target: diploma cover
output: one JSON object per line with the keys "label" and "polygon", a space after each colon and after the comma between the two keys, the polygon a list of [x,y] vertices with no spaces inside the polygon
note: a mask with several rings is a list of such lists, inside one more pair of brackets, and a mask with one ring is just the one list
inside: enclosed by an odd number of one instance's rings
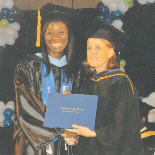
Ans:
{"label": "diploma cover", "polygon": [[63,94],[54,92],[50,92],[52,93],[49,93],[48,100],[46,108],[44,124],[45,127],[54,128],[62,128],[66,129],[68,128],[72,128],[72,124],[75,124],[87,127],[92,130],[94,130],[95,123],[96,113],[97,106],[98,96],[94,95],[72,94]]}

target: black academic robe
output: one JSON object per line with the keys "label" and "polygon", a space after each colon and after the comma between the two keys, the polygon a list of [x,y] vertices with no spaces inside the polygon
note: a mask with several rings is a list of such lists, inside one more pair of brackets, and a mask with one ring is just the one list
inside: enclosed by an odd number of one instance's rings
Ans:
{"label": "black academic robe", "polygon": [[75,150],[75,155],[140,155],[142,148],[141,146],[140,127],[139,110],[137,93],[135,88],[129,77],[123,72],[119,70],[117,70],[110,72],[105,72],[98,74],[95,78],[91,78],[88,76],[86,76],[80,86],[80,94],[94,94],[98,95],[98,102],[96,115],[95,126],[96,138],[88,138],[80,136],[79,142]]}
{"label": "black academic robe", "polygon": [[[14,125],[14,134],[15,150],[15,154],[18,155],[47,155],[46,150],[49,146],[48,144],[56,138],[60,139],[54,143],[55,145],[55,154],[53,155],[64,155],[63,149],[64,142],[61,140],[60,135],[63,131],[62,129],[52,129],[43,127],[43,124],[46,106],[43,104],[42,99],[42,80],[41,67],[42,59],[36,56],[31,56],[33,57],[30,57],[20,61],[16,68],[14,79],[15,88],[16,96],[16,109]],[[60,70],[60,68],[51,64],[52,69],[54,74],[55,79],[56,77],[56,76]],[[56,84],[56,88],[61,87]],[[60,146],[62,150],[60,152]],[[58,76],[57,78],[60,79]]]}

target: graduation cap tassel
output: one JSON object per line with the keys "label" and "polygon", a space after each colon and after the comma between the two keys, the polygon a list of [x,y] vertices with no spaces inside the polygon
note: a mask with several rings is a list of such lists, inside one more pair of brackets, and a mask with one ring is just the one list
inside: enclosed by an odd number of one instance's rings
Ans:
{"label": "graduation cap tassel", "polygon": [[40,35],[41,25],[41,21],[40,10],[38,10],[38,19],[37,32],[37,37],[36,46],[39,47],[40,47]]}

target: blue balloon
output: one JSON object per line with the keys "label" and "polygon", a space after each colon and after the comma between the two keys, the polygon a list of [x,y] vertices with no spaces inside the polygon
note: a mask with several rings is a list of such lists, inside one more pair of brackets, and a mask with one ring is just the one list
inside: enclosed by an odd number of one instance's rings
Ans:
{"label": "blue balloon", "polygon": [[145,97],[141,96],[139,97],[140,101],[143,101],[145,99],[143,98]]}
{"label": "blue balloon", "polygon": [[110,25],[113,21],[115,19],[111,16],[110,16],[105,19],[107,23],[108,22]]}
{"label": "blue balloon", "polygon": [[101,2],[100,1],[97,5],[98,10],[99,9],[103,9],[101,8],[105,5]]}
{"label": "blue balloon", "polygon": [[9,108],[8,108],[4,110],[4,116],[7,118],[11,118],[13,115],[13,110]]}
{"label": "blue balloon", "polygon": [[99,4],[98,2],[97,8],[101,11],[105,13],[110,13],[110,9],[101,2]]}
{"label": "blue balloon", "polygon": [[104,6],[102,9],[103,12],[110,13],[110,11],[108,7]]}
{"label": "blue balloon", "polygon": [[105,18],[102,16],[101,16],[97,16],[101,19]]}
{"label": "blue balloon", "polygon": [[9,10],[8,8],[3,8],[1,12],[1,13],[6,14],[10,11]]}
{"label": "blue balloon", "polygon": [[12,119],[6,118],[5,119],[3,123],[4,127],[8,127],[9,126],[13,123]]}
{"label": "blue balloon", "polygon": [[14,23],[14,19],[12,18],[8,18],[9,23]]}
{"label": "blue balloon", "polygon": [[114,16],[119,17],[117,16],[122,16],[123,15],[121,11],[119,10],[115,11],[113,11],[110,13]]}

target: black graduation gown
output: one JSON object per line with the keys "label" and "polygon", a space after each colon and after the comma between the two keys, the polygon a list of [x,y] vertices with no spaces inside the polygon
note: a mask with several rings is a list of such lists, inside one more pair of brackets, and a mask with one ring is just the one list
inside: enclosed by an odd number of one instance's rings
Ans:
{"label": "black graduation gown", "polygon": [[[46,150],[49,143],[57,137],[58,137],[58,141],[54,143],[55,144],[55,154],[53,155],[58,155],[60,152],[60,147],[61,145],[64,150],[63,144],[64,146],[64,141],[63,143],[59,135],[64,131],[61,129],[52,129],[43,127],[43,125],[45,110],[46,106],[43,104],[42,99],[42,82],[41,67],[42,59],[36,56],[33,56],[20,61],[16,68],[14,79],[15,88],[16,96],[16,111],[14,125],[14,134],[15,150],[15,154],[18,155],[46,155]],[[52,65],[52,70],[56,69],[55,70],[54,77],[56,73],[57,75],[57,71],[61,69],[56,66]],[[62,151],[62,155],[66,154]],[[59,87],[57,84],[55,88]]]}
{"label": "black graduation gown", "polygon": [[136,90],[133,84],[127,75],[123,72],[119,70],[115,70],[115,71],[98,74],[96,78],[92,78],[86,77],[81,84],[80,89],[80,94],[94,94],[98,95],[98,102],[96,116],[95,126],[95,130],[97,137],[93,138],[80,137],[79,142],[75,150],[75,154],[80,155],[140,155],[142,150],[141,145],[140,128],[139,111],[138,98]]}

